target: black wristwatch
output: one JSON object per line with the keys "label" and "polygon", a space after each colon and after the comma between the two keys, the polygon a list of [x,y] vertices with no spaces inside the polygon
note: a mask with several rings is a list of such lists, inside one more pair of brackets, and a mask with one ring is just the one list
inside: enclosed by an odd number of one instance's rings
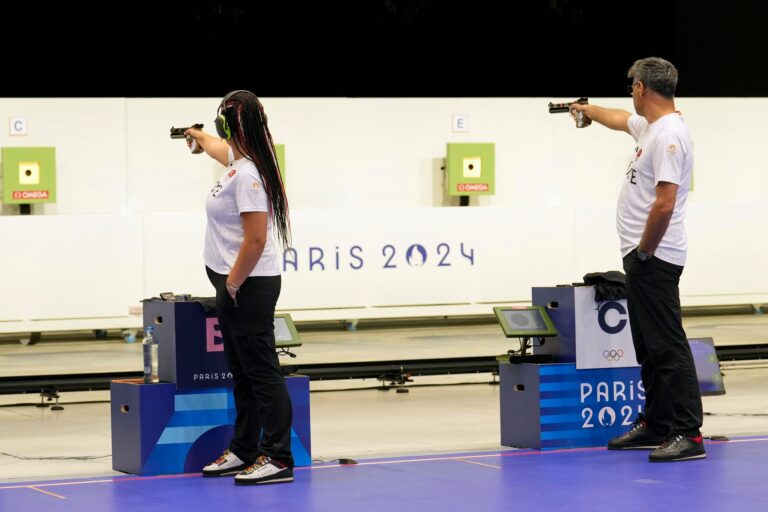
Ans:
{"label": "black wristwatch", "polygon": [[638,247],[636,250],[636,253],[639,260],[644,262],[648,261],[653,257],[653,253],[648,253],[642,250]]}

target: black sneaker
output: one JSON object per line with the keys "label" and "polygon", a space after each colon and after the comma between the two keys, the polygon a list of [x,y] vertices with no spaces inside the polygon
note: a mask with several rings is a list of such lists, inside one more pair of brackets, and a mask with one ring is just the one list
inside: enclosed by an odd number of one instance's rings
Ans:
{"label": "black sneaker", "polygon": [[236,475],[249,466],[236,455],[227,449],[217,460],[203,468],[202,472],[202,476],[209,477],[231,475]]}
{"label": "black sneaker", "polygon": [[706,458],[706,453],[703,444],[703,440],[701,434],[695,437],[681,435],[677,434],[669,437],[663,444],[650,453],[649,458],[649,462],[667,462],[700,459]]}
{"label": "black sneaker", "polygon": [[607,447],[610,450],[650,449],[654,449],[658,447],[665,441],[664,437],[651,432],[646,421],[640,416],[632,425],[631,429],[627,432],[610,440]]}
{"label": "black sneaker", "polygon": [[277,461],[265,456],[260,456],[254,464],[235,476],[235,485],[242,485],[265,484],[278,483],[285,483],[293,481],[293,469]]}

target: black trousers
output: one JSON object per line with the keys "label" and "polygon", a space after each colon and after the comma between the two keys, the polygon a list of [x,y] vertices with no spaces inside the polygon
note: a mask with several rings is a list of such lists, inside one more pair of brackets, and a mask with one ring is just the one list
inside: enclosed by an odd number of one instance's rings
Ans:
{"label": "black trousers", "polygon": [[694,361],[682,324],[679,294],[679,279],[684,268],[654,257],[644,262],[639,259],[634,250],[622,259],[627,281],[629,318],[637,360],[641,367],[641,375],[646,394],[645,418],[649,426],[655,433],[663,435],[671,434],[698,435],[703,419],[702,405]]}
{"label": "black trousers", "polygon": [[281,276],[263,276],[249,277],[241,286],[236,298],[236,304],[226,290],[226,275],[219,274],[206,267],[207,274],[216,291],[218,320],[223,340],[225,356],[234,380],[233,393],[237,415],[232,439],[229,449],[245,462],[252,463],[262,454],[278,460],[292,467],[291,440],[292,411],[291,404],[276,351],[274,332],[274,311],[281,287]]}

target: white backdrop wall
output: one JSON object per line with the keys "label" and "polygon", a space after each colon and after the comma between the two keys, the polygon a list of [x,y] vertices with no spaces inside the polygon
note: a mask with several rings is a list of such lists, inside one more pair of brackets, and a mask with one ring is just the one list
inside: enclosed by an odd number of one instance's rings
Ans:
{"label": "white backdrop wall", "polygon": [[[587,272],[621,268],[613,217],[615,202],[634,143],[629,136],[597,126],[576,130],[567,115],[547,115],[545,98],[422,99],[266,98],[264,102],[275,142],[286,145],[287,180],[297,254],[305,263],[287,269],[280,307],[294,311],[447,304],[484,305],[504,301],[529,301],[531,287],[578,281]],[[208,157],[189,155],[182,140],[169,140],[168,128],[202,121],[211,132],[218,99],[0,99],[0,119],[26,116],[30,134],[11,138],[7,128],[0,131],[0,146],[56,146],[58,203],[34,207],[32,217],[0,216],[0,324],[37,319],[122,316],[142,298],[167,290],[205,295],[211,294],[202,270],[203,202],[221,168]],[[681,99],[676,102],[691,127],[695,151],[695,186],[689,201],[689,260],[681,286],[685,305],[768,302],[768,279],[761,269],[768,244],[761,234],[767,211],[768,174],[761,153],[762,120],[768,115],[768,99]],[[475,200],[471,208],[443,207],[440,169],[448,142],[494,142],[496,149],[496,195]],[[474,265],[431,266],[447,254],[459,255],[461,244],[474,247],[477,257]],[[450,131],[452,114],[467,115],[469,131],[461,134]],[[407,249],[419,244],[428,256],[424,263],[402,259]],[[632,109],[629,97],[592,100],[607,106]],[[346,318],[377,314],[334,310],[324,312],[325,318]],[[323,253],[325,266],[309,268],[309,260]],[[401,259],[398,268],[384,267],[388,256]],[[44,301],[35,292],[46,289]]]}

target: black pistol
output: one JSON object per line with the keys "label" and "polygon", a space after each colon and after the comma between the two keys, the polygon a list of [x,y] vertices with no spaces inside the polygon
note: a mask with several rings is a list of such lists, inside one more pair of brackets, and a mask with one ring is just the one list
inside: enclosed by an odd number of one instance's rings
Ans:
{"label": "black pistol", "polygon": [[195,124],[189,127],[181,127],[179,128],[171,127],[170,132],[170,138],[175,139],[180,139],[185,138],[184,133],[188,130],[192,128],[197,129],[201,129],[205,126],[202,124]]}
{"label": "black pistol", "polygon": [[171,127],[170,132],[170,139],[186,139],[189,147],[192,154],[199,154],[204,151],[194,138],[190,136],[185,136],[185,132],[191,128],[202,130],[204,124],[195,124],[190,127],[182,127],[178,128],[174,127]]}
{"label": "black pistol", "polygon": [[[571,113],[571,105],[576,103],[581,104],[588,104],[588,98],[582,97],[571,102],[561,103],[555,103],[549,102],[548,107],[549,113]],[[588,126],[591,124],[592,120],[582,112],[574,112],[573,115],[577,128],[583,128]]]}

